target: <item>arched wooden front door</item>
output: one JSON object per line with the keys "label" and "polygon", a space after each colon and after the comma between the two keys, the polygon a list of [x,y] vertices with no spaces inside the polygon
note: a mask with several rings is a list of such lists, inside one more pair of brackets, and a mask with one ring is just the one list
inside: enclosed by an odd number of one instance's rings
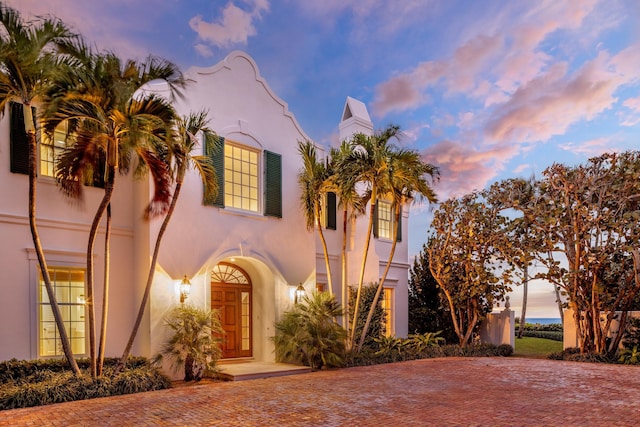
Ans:
{"label": "arched wooden front door", "polygon": [[251,323],[252,307],[252,287],[250,278],[246,272],[239,267],[229,263],[221,262],[211,271],[211,308],[220,310],[222,325],[225,332],[222,345],[223,358],[252,357],[252,327]]}

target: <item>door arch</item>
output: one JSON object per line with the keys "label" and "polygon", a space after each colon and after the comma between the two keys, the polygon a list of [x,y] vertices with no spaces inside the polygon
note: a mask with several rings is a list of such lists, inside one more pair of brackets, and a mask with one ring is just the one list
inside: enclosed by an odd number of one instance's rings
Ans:
{"label": "door arch", "polygon": [[222,338],[222,344],[223,358],[251,357],[253,352],[252,343],[252,284],[249,275],[240,267],[227,262],[220,262],[211,270],[211,308],[220,310],[220,317],[225,334]]}

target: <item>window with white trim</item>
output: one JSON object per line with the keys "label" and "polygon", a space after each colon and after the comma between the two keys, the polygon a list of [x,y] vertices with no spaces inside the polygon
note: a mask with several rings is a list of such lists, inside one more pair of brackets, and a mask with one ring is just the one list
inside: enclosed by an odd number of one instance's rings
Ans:
{"label": "window with white trim", "polygon": [[[70,342],[73,354],[82,355],[86,354],[86,330],[85,281],[85,269],[70,267],[50,267],[49,272],[52,284]],[[63,352],[61,346],[59,332],[54,319],[50,301],[44,282],[40,273],[38,291],[38,335],[39,339],[38,348],[38,356],[45,357],[63,356]]]}
{"label": "window with white trim", "polygon": [[393,231],[393,219],[392,206],[391,202],[384,200],[377,200],[378,224],[377,223],[378,236],[379,238],[388,239],[392,239]]}

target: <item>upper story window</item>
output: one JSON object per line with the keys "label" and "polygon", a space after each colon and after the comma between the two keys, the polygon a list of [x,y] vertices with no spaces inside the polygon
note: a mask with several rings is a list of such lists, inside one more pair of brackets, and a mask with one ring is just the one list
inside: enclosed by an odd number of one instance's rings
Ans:
{"label": "upper story window", "polygon": [[[396,223],[395,216],[395,208],[392,202],[388,200],[380,199],[376,202],[376,207],[374,213],[374,237],[386,240],[392,240],[395,232]],[[402,208],[400,211],[400,220],[397,226],[397,236],[396,240],[400,243],[402,234]]]}
{"label": "upper story window", "polygon": [[40,157],[40,173],[45,176],[55,176],[55,168],[57,160],[64,151],[64,149],[73,144],[75,140],[74,135],[69,135],[66,123],[63,123],[57,127],[54,133],[53,138],[49,138],[43,130],[41,134]]}
{"label": "upper story window", "polygon": [[321,206],[321,224],[323,228],[335,230],[337,225],[336,219],[337,220],[336,212],[337,204],[337,198],[336,193],[332,192],[328,192],[323,194]]}
{"label": "upper story window", "polygon": [[259,204],[258,193],[259,195],[258,166],[258,152],[235,144],[227,143],[224,148],[224,202],[225,206],[256,212],[258,211]]}
{"label": "upper story window", "polygon": [[393,224],[392,205],[389,201],[383,200],[378,200],[377,204],[378,218],[377,228],[378,230],[378,238],[391,239],[393,234],[393,230],[392,226]]}
{"label": "upper story window", "polygon": [[[29,147],[27,134],[25,128],[23,104],[13,102],[9,103],[10,113],[10,169],[12,173],[29,174]],[[56,128],[53,139],[48,138],[43,131],[38,133],[39,155],[39,175],[54,177],[56,164],[64,149],[74,143],[74,135],[69,133],[65,123]],[[102,156],[94,171],[93,175],[85,185],[104,187],[104,156]],[[32,116],[36,118],[36,108],[32,107]]]}
{"label": "upper story window", "polygon": [[210,157],[216,171],[219,192],[216,198],[202,200],[204,204],[221,207],[228,207],[258,213],[262,210],[263,215],[282,218],[282,160],[281,155],[263,149],[263,151],[221,138],[221,143],[219,148],[205,154]]}
{"label": "upper story window", "polygon": [[[72,352],[77,355],[82,355],[86,353],[85,292],[85,273],[83,269],[66,267],[49,267],[49,273],[68,336],[71,344]],[[39,338],[38,353],[39,357],[58,356],[63,356],[58,329],[54,319],[50,301],[43,281],[40,275],[38,290],[39,300],[38,320],[39,328],[38,334]]]}

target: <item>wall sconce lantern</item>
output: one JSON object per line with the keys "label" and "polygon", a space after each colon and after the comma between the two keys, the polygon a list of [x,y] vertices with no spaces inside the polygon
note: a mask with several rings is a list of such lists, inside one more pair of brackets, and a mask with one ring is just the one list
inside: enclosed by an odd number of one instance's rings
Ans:
{"label": "wall sconce lantern", "polygon": [[296,289],[295,288],[294,297],[294,303],[296,304],[300,301],[301,301],[305,294],[305,290],[301,282],[300,283]]}
{"label": "wall sconce lantern", "polygon": [[186,274],[180,284],[180,302],[182,305],[188,296],[189,296],[191,288],[191,283],[187,277]]}

